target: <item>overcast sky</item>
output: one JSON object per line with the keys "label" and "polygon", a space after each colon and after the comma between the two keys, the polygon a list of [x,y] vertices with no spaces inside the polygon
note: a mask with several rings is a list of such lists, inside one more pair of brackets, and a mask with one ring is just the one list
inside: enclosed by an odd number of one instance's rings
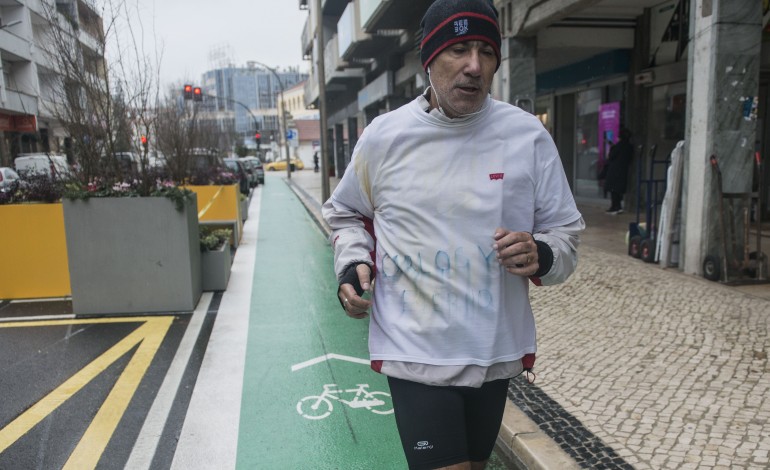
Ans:
{"label": "overcast sky", "polygon": [[217,66],[209,56],[214,51],[223,52],[236,66],[244,66],[248,60],[259,61],[271,67],[299,66],[301,71],[307,72],[309,64],[301,56],[301,34],[308,15],[307,10],[299,10],[298,0],[217,0],[213,1],[191,0],[135,0],[144,32],[145,48],[150,51],[156,48],[164,50],[160,67],[161,85],[191,81],[196,85],[202,73]]}

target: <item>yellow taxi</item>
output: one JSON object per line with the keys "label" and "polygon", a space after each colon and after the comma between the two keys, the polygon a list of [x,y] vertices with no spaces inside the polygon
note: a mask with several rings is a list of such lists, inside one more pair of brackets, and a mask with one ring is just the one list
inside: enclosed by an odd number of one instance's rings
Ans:
{"label": "yellow taxi", "polygon": [[[264,171],[286,171],[286,160],[285,159],[266,163],[264,165]],[[301,159],[292,158],[291,160],[292,170],[304,170],[304,164]]]}

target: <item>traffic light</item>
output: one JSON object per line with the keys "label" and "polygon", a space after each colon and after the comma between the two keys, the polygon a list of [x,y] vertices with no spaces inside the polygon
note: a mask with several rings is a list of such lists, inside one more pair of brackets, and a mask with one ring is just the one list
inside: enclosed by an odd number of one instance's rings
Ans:
{"label": "traffic light", "polygon": [[259,151],[261,146],[261,135],[259,131],[258,130],[255,134],[255,139],[257,147],[258,152]]}
{"label": "traffic light", "polygon": [[184,97],[185,100],[189,100],[193,98],[193,89],[192,85],[186,84],[183,89],[183,93]]}
{"label": "traffic light", "polygon": [[198,102],[202,101],[202,91],[200,87],[195,87],[193,90],[193,100]]}
{"label": "traffic light", "polygon": [[145,152],[148,150],[148,140],[146,135],[141,135],[141,138],[140,138],[142,146]]}

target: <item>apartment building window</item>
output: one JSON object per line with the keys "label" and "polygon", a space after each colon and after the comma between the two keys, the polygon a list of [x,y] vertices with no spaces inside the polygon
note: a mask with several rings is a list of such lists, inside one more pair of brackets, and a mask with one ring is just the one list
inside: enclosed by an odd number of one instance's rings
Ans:
{"label": "apartment building window", "polygon": [[512,6],[511,2],[508,2],[507,7],[507,17],[505,23],[506,21],[506,31],[511,34],[512,28]]}
{"label": "apartment building window", "polygon": [[4,85],[7,89],[15,90],[15,84],[13,78],[13,68],[11,62],[6,61],[2,61],[2,66]]}

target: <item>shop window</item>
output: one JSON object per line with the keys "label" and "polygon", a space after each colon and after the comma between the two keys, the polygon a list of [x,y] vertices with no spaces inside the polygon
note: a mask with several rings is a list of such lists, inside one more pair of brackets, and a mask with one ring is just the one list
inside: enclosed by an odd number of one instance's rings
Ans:
{"label": "shop window", "polygon": [[652,115],[649,122],[650,130],[650,140],[649,145],[656,144],[659,156],[669,154],[679,140],[684,139],[685,129],[686,101],[686,82],[680,82],[652,88]]}
{"label": "shop window", "polygon": [[601,196],[597,178],[599,171],[598,127],[599,107],[602,101],[601,89],[593,89],[580,92],[576,94],[576,164],[575,169],[576,185],[575,189],[578,196],[591,197]]}
{"label": "shop window", "polygon": [[686,104],[686,94],[682,92],[667,97],[667,102],[665,128],[665,138],[670,139],[680,140],[684,139]]}

